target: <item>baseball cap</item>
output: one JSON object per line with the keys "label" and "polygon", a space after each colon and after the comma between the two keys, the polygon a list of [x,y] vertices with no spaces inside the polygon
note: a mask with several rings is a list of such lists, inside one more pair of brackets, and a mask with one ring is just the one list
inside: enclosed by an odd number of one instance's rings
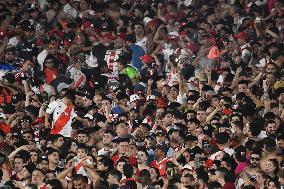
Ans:
{"label": "baseball cap", "polygon": [[24,116],[21,120],[21,122],[25,122],[32,123],[32,118],[31,117],[26,115],[27,116]]}
{"label": "baseball cap", "polygon": [[208,124],[209,125],[205,125],[203,128],[203,133],[209,136],[210,137],[212,137],[212,132],[214,131],[214,127],[213,126]]}
{"label": "baseball cap", "polygon": [[166,135],[166,132],[160,129],[158,130],[156,130],[155,135],[159,134]]}
{"label": "baseball cap", "polygon": [[38,162],[41,163],[39,162],[46,160],[44,161],[48,161],[48,158],[45,156],[41,156],[41,158],[40,156]]}
{"label": "baseball cap", "polygon": [[146,88],[144,83],[141,82],[137,84],[134,86],[135,91],[144,91],[145,89]]}
{"label": "baseball cap", "polygon": [[186,134],[185,141],[186,142],[191,142],[196,141],[199,139],[197,137],[189,134],[187,136]]}
{"label": "baseball cap", "polygon": [[167,146],[165,144],[157,144],[155,149],[159,149],[165,152],[166,154],[168,149]]}
{"label": "baseball cap", "polygon": [[146,55],[148,54],[141,56],[140,55],[140,60],[142,60],[145,64],[149,64],[153,62],[154,58],[150,55]]}
{"label": "baseball cap", "polygon": [[133,102],[140,99],[140,97],[136,94],[132,94],[130,97],[130,102]]}
{"label": "baseball cap", "polygon": [[235,40],[236,39],[247,39],[247,33],[245,32],[241,32],[234,35]]}
{"label": "baseball cap", "polygon": [[156,100],[156,96],[154,95],[148,95],[146,99],[147,101],[152,100]]}
{"label": "baseball cap", "polygon": [[176,131],[180,132],[182,130],[180,128],[175,125],[173,125],[173,127],[172,125],[168,131],[169,136],[170,135],[174,132],[178,132]]}

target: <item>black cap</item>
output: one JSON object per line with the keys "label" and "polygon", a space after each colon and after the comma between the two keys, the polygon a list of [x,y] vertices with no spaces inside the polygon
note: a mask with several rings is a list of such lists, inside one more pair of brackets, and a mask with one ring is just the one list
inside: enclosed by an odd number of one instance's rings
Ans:
{"label": "black cap", "polygon": [[128,97],[126,93],[124,92],[119,92],[119,94],[118,92],[116,96],[117,100],[122,100],[126,98],[127,100]]}
{"label": "black cap", "polygon": [[168,131],[169,136],[170,135],[174,132],[181,132],[181,129],[175,125],[173,125],[173,127],[172,125]]}
{"label": "black cap", "polygon": [[99,113],[96,115],[95,121],[96,123],[101,122],[105,122],[107,119],[105,116]]}
{"label": "black cap", "polygon": [[21,120],[21,122],[25,122],[32,123],[32,118],[29,116],[25,115]]}
{"label": "black cap", "polygon": [[136,42],[136,36],[133,34],[128,34],[126,37],[126,41],[128,41],[134,43]]}
{"label": "black cap", "polygon": [[156,149],[159,149],[165,152],[166,153],[167,153],[168,147],[164,144],[157,144],[156,147]]}
{"label": "black cap", "polygon": [[185,142],[189,142],[196,141],[199,139],[195,136],[191,135],[186,135],[185,140]]}
{"label": "black cap", "polygon": [[53,142],[59,138],[64,136],[60,134],[54,134],[56,135],[51,135],[51,138],[52,142]]}
{"label": "black cap", "polygon": [[203,133],[209,136],[210,137],[212,137],[212,132],[214,131],[214,127],[213,126],[208,124],[209,125],[205,125],[203,128]]}
{"label": "black cap", "polygon": [[130,142],[130,138],[128,137],[119,137],[118,139],[118,143],[123,142]]}
{"label": "black cap", "polygon": [[48,158],[46,156],[42,156],[40,157],[39,157],[38,161],[39,163],[44,160],[47,161],[48,161]]}

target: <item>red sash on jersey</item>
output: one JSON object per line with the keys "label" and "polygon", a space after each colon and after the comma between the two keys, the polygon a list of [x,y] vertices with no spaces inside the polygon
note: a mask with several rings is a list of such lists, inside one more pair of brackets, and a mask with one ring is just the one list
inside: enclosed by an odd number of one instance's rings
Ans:
{"label": "red sash on jersey", "polygon": [[79,162],[75,168],[75,173],[77,173],[82,166],[83,165],[83,161],[87,159],[87,157],[86,157],[82,159],[83,160]]}
{"label": "red sash on jersey", "polygon": [[64,111],[59,117],[51,130],[51,134],[56,135],[54,134],[59,134],[60,132],[64,127],[70,119],[71,115],[71,112],[73,108],[73,107],[72,103],[71,105],[68,105],[66,109]]}

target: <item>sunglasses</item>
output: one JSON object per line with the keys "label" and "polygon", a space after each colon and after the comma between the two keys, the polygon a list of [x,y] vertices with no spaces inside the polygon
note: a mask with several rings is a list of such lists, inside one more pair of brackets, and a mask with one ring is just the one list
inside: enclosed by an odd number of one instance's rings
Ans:
{"label": "sunglasses", "polygon": [[255,161],[253,160],[258,161],[261,159],[259,158],[251,157],[250,160]]}

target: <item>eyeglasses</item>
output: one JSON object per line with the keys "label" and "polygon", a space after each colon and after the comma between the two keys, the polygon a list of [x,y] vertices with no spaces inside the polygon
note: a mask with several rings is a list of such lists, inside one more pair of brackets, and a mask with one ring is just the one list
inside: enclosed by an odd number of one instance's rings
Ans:
{"label": "eyeglasses", "polygon": [[258,161],[261,159],[259,158],[251,157],[250,160],[255,161],[253,160]]}

